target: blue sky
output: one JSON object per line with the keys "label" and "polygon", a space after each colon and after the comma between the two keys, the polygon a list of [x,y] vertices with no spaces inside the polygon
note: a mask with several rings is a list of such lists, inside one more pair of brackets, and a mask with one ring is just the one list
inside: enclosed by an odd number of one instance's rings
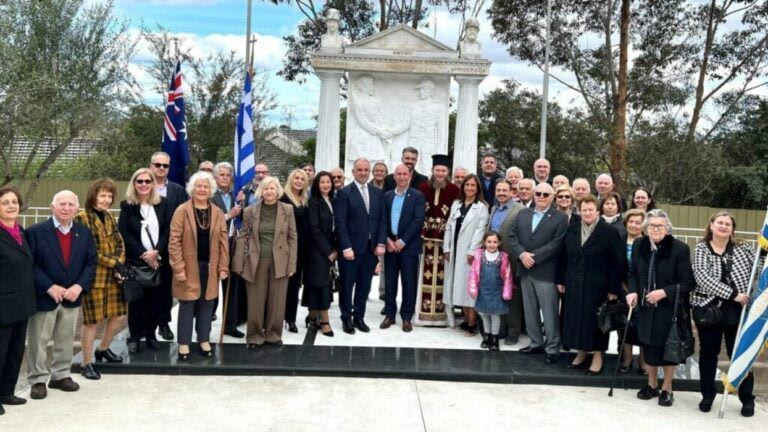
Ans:
{"label": "blue sky", "polygon": [[[152,28],[158,23],[172,33],[182,35],[194,52],[201,54],[213,53],[218,50],[235,50],[238,55],[245,56],[246,0],[115,0],[116,15],[128,19],[131,26],[137,30],[143,24]],[[276,6],[264,1],[253,0],[252,29],[259,39],[255,59],[255,66],[269,73],[269,87],[277,96],[278,107],[268,115],[269,121],[276,125],[285,121],[287,111],[291,113],[294,120],[293,128],[314,128],[319,96],[319,81],[313,76],[309,76],[305,84],[290,83],[276,75],[286,51],[281,37],[293,33],[297,25],[304,17],[296,6],[286,5]],[[480,40],[483,44],[486,57],[494,62],[489,76],[481,85],[481,93],[485,93],[499,86],[504,78],[514,78],[528,87],[541,89],[542,73],[536,69],[511,59],[503,47],[491,38],[489,21],[482,19]],[[459,27],[459,17],[450,15],[445,10],[438,10],[428,18],[433,28],[429,34],[450,46],[455,45]],[[140,46],[131,69],[142,86],[145,99],[148,103],[162,104],[161,97],[152,92],[153,82],[141,68],[141,63],[148,60],[148,52]],[[577,99],[576,95],[564,87],[551,83],[550,95],[565,102]],[[458,89],[454,83],[454,93]]]}

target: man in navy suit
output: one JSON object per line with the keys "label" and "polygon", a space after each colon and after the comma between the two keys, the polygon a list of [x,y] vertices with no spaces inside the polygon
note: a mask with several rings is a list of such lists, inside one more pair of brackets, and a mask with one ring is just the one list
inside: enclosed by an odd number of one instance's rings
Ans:
{"label": "man in navy suit", "polygon": [[379,328],[386,329],[395,323],[395,316],[397,309],[398,274],[400,274],[403,290],[400,310],[402,321],[402,330],[409,333],[412,329],[411,321],[415,310],[420,255],[422,251],[421,229],[425,218],[426,208],[425,197],[420,191],[409,186],[411,173],[406,165],[400,164],[395,168],[394,175],[396,187],[385,194],[385,210],[387,226],[387,239],[385,261],[385,318]]}
{"label": "man in navy suit", "polygon": [[[83,292],[89,292],[95,275],[97,260],[96,244],[88,228],[73,221],[78,209],[78,198],[73,192],[64,190],[56,194],[51,205],[53,217],[47,221],[36,224],[28,228],[26,233],[35,264],[34,269],[34,280],[36,293],[37,313],[28,320],[28,381],[31,387],[31,399],[41,399],[47,396],[46,386],[69,392],[79,390],[79,385],[70,378],[76,322]],[[53,357],[48,368],[47,344],[53,340]]]}
{"label": "man in navy suit", "polygon": [[495,187],[496,183],[501,177],[497,171],[497,164],[495,156],[487,154],[482,157],[482,164],[481,162],[482,171],[480,176],[482,189],[483,197],[490,207],[493,206],[495,197]]}
{"label": "man in navy suit", "polygon": [[[168,180],[167,176],[169,171],[171,160],[170,156],[164,152],[160,151],[153,154],[150,161],[150,170],[155,177],[155,189],[160,196],[166,198],[166,215],[165,220],[170,228],[170,222],[176,209],[182,204],[188,200],[188,195],[184,186]],[[161,321],[165,322],[159,326],[160,335],[166,340],[174,340],[174,335],[168,324],[171,320],[171,311],[173,304],[171,293],[172,272],[168,263],[162,263],[160,268],[161,274],[161,284],[160,289],[164,290],[162,299],[163,303]]]}
{"label": "man in navy suit", "polygon": [[339,303],[343,330],[349,334],[354,334],[356,328],[363,332],[371,330],[364,321],[365,309],[378,257],[385,253],[386,229],[383,194],[381,190],[367,183],[370,173],[370,163],[367,159],[359,158],[353,164],[354,181],[339,191],[336,196],[333,204],[335,225],[343,258],[339,263],[342,276],[342,286],[339,297]]}

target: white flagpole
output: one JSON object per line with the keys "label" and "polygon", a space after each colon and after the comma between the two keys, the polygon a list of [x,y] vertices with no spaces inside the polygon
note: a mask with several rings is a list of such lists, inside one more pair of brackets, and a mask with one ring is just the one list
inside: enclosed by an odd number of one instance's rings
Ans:
{"label": "white flagpole", "polygon": [[[758,235],[758,242],[756,243],[755,254],[755,260],[754,260],[748,286],[748,293],[751,299],[754,290],[754,286],[755,276],[760,258],[760,250],[759,239],[762,234],[762,226]],[[732,356],[734,353],[739,344],[742,334],[742,328],[744,320],[744,316],[749,305],[742,307],[738,328],[734,342]],[[723,396],[718,414],[718,418],[724,418],[726,404],[729,393],[728,389],[724,388]],[[768,208],[767,210],[766,218],[768,218]]]}

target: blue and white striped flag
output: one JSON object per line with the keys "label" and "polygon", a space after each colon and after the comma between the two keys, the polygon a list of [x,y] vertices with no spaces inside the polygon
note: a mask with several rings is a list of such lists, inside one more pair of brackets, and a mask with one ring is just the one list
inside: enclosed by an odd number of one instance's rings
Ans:
{"label": "blue and white striped flag", "polygon": [[238,114],[234,146],[235,177],[234,181],[235,191],[240,191],[243,187],[251,182],[254,176],[255,164],[255,147],[253,135],[252,110],[251,78],[250,73],[246,72],[244,90]]}
{"label": "blue and white striped flag", "polygon": [[[727,389],[731,391],[739,387],[742,381],[747,375],[756,359],[765,348],[768,331],[768,259],[759,274],[758,284],[747,310],[744,314],[740,335],[737,345],[734,349],[730,366],[724,383]],[[768,213],[761,232],[760,245],[767,240],[763,237],[768,233]]]}

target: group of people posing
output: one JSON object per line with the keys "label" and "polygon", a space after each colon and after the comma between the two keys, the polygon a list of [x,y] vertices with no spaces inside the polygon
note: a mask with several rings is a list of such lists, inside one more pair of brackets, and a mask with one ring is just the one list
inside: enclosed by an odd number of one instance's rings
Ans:
{"label": "group of people posing", "polygon": [[[756,252],[734,240],[735,219],[725,211],[713,214],[691,264],[689,247],[673,237],[670,217],[655,207],[650,191],[640,187],[631,194],[628,207],[607,173],[596,177],[594,196],[586,179],[551,178],[547,159],[535,161],[533,178],[525,178],[521,169],[513,166],[500,176],[493,156],[482,157],[480,176],[458,166],[452,171],[448,155],[434,155],[430,178],[415,171],[419,151],[407,147],[391,175],[386,164],[356,159],[348,185],[340,168],[315,173],[310,163],[291,171],[283,185],[262,162],[256,165],[253,181],[240,190],[233,190],[233,167],[228,163],[203,162],[184,187],[167,180],[170,157],[161,151],[152,156],[149,167],[134,172],[116,219],[109,211],[117,194],[115,182],[103,178],[92,183],[83,209],[74,193],[65,190],[53,196],[51,219],[24,229],[17,223],[23,200],[13,187],[0,190],[0,405],[24,404],[25,400],[13,395],[27,338],[31,399],[43,399],[48,388],[75,392],[79,386],[70,377],[76,317],[82,308],[82,375],[89,379],[99,379],[96,361],[123,362],[123,357],[110,350],[110,343],[128,315],[128,352],[159,349],[157,335],[169,341],[178,336],[178,361],[189,360],[194,328],[199,356],[211,357],[210,333],[222,286],[227,297],[222,318],[225,335],[246,339],[248,350],[282,342],[283,328],[296,333],[298,303],[309,309],[304,324],[331,338],[334,334],[328,313],[336,290],[344,333],[370,332],[365,313],[374,274],[380,274],[379,296],[385,303],[381,330],[400,324],[403,333],[412,332],[415,321],[424,326],[450,326],[470,336],[482,335],[481,347],[498,351],[500,342],[514,346],[525,332],[531,341],[520,353],[543,354],[545,364],[558,364],[563,349],[577,351],[567,368],[583,369],[588,376],[602,373],[609,337],[598,328],[597,309],[608,301],[623,301],[635,309],[636,320],[621,350],[621,373],[633,371],[633,344],[642,347],[637,369],[648,376],[648,384],[636,395],[641,399],[658,398],[659,405],[672,406],[674,363],[664,360],[664,347],[676,307],[719,307],[721,320],[700,327],[701,411],[709,411],[715,396],[715,372],[722,339],[731,355],[741,307],[749,302],[749,271]],[[123,282],[137,272],[149,276],[138,299],[126,302]],[[751,373],[738,390],[745,416],[754,414],[753,379]],[[168,327],[174,297],[179,302],[177,335]],[[107,322],[98,347],[94,347],[98,325]],[[49,360],[46,348],[51,340],[55,346]],[[658,383],[658,367],[663,368],[663,383]],[[245,335],[237,328],[247,322]]]}

